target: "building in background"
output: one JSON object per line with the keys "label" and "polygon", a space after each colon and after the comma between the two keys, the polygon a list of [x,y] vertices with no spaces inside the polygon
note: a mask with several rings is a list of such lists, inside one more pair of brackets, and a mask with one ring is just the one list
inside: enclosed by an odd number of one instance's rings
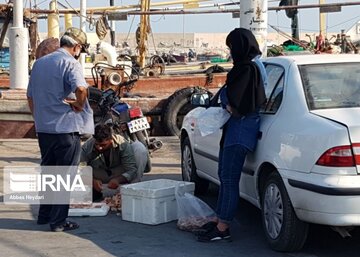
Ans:
{"label": "building in background", "polygon": [[[162,51],[166,49],[170,51],[186,51],[190,48],[200,50],[198,51],[226,50],[225,40],[228,33],[155,33],[149,35],[148,46],[150,53],[157,50]],[[120,33],[116,33],[116,42],[119,48],[123,46],[127,46],[132,49],[136,49],[136,40],[134,34]],[[268,33],[268,46],[275,45],[280,45],[289,39],[275,33]],[[88,40],[92,47],[95,47],[98,42],[100,42],[96,34],[89,32],[88,34]],[[315,41],[316,34],[312,32],[304,32],[300,34],[300,40],[310,41],[308,34]],[[103,40],[104,41],[110,43],[110,36],[109,32]],[[40,33],[40,40],[47,38],[47,33]],[[329,38],[337,33],[328,33],[327,36]],[[357,34],[357,37],[354,37],[356,39],[360,39],[360,34]],[[352,41],[354,36],[351,36]],[[355,26],[354,29],[358,27]]]}

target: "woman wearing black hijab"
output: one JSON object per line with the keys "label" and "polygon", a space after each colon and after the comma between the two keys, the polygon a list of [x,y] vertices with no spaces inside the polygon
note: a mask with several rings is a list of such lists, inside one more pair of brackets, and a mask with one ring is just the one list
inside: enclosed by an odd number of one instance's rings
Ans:
{"label": "woman wearing black hijab", "polygon": [[260,123],[259,108],[266,100],[263,84],[259,68],[255,63],[253,59],[261,54],[258,43],[251,31],[241,28],[237,28],[230,32],[226,39],[226,44],[230,49],[234,66],[227,76],[226,85],[221,90],[220,97],[223,107],[227,109],[231,114],[230,118],[223,128],[223,133],[220,145],[218,173],[221,184],[216,208],[217,222],[210,222],[204,226],[206,231],[198,236],[198,241],[207,242],[225,239],[230,239],[230,233],[229,226],[235,215],[239,199],[239,185],[240,177],[247,152],[255,150]]}

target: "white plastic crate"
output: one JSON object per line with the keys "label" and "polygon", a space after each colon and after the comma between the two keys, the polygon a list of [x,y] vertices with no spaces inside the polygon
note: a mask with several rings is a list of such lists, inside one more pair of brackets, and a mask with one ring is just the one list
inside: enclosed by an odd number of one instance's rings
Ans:
{"label": "white plastic crate", "polygon": [[195,187],[194,183],[164,179],[159,179],[142,182],[121,186],[122,212],[122,219],[128,221],[152,225],[156,225],[178,219],[177,218],[177,205],[175,197],[175,190],[176,186],[179,186],[181,190],[193,194]]}

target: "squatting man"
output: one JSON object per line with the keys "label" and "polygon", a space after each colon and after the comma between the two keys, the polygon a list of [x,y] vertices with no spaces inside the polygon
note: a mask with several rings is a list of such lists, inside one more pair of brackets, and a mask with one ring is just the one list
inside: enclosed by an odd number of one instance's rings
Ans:
{"label": "squatting man", "polygon": [[117,189],[122,184],[132,183],[141,181],[148,159],[148,151],[144,145],[139,141],[131,142],[126,141],[125,138],[118,134],[114,134],[110,125],[104,124],[100,124],[95,127],[95,133],[93,137],[86,141],[82,147],[81,158],[81,162],[84,162],[93,168],[93,199],[98,200],[102,198],[102,194],[105,184],[111,189]]}

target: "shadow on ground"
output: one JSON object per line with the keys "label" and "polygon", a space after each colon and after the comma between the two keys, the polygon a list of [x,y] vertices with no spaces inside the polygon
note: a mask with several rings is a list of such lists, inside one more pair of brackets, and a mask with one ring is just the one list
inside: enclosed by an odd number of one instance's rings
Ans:
{"label": "shadow on ground", "polygon": [[20,164],[21,163],[29,163],[40,164],[40,162],[39,158],[22,157],[0,157],[1,161],[7,163],[13,163],[15,162]]}

